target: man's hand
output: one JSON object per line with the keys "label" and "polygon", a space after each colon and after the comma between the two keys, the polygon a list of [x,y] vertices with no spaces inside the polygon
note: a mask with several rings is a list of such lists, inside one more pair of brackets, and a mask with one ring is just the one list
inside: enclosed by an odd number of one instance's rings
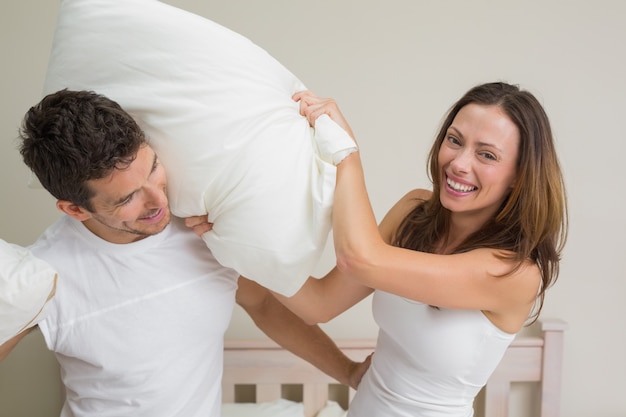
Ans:
{"label": "man's hand", "polygon": [[373,353],[368,355],[366,359],[362,362],[353,362],[352,367],[349,372],[349,384],[353,389],[357,390],[359,385],[363,376],[370,366]]}
{"label": "man's hand", "polygon": [[201,237],[205,233],[213,229],[213,223],[208,222],[208,215],[203,215],[201,216],[194,216],[186,218],[184,220],[186,226],[193,229],[194,233]]}

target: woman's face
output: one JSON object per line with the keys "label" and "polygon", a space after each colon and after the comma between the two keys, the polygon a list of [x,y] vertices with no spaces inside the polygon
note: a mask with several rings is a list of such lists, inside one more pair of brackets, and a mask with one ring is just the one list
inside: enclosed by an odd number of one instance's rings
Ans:
{"label": "woman's face", "polygon": [[457,114],[447,132],[438,154],[438,161],[441,172],[441,188],[440,199],[443,206],[451,211],[453,216],[469,216],[472,220],[482,224],[494,216],[515,183],[520,137],[517,127],[500,107],[473,103],[465,106]]}

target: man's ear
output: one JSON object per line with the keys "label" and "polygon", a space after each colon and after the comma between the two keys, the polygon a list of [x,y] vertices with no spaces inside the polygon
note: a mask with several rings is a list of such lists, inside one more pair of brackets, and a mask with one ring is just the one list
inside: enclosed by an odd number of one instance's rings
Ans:
{"label": "man's ear", "polygon": [[91,213],[82,207],[75,204],[69,201],[65,200],[58,200],[56,204],[57,208],[64,213],[77,220],[82,221],[88,220],[91,216]]}

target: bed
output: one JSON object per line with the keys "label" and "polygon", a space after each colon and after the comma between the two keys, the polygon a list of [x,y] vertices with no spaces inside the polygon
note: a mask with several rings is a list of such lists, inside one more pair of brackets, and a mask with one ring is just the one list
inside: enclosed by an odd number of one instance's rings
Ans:
{"label": "bed", "polygon": [[[312,366],[268,340],[227,340],[225,347],[225,366],[223,384],[224,415],[228,417],[238,415],[253,416],[270,415],[277,417],[297,415],[327,417],[340,416],[354,394],[353,390],[341,385]],[[518,336],[508,349],[504,357],[484,388],[481,407],[485,417],[509,417],[511,384],[523,382],[534,383],[539,386],[538,417],[559,417],[564,333],[568,325],[563,321],[555,319],[542,319],[536,326],[539,330],[537,335]],[[357,360],[362,360],[375,349],[375,340],[340,340],[336,343],[349,356]]]}

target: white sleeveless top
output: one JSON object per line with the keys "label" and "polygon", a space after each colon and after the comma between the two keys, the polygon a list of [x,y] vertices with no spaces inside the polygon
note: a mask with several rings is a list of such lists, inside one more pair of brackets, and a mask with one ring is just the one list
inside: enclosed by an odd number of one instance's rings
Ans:
{"label": "white sleeveless top", "polygon": [[515,335],[503,332],[490,322],[481,311],[437,308],[380,291],[375,291],[373,301],[374,317],[380,328],[376,349],[371,366],[362,381],[348,412],[349,417],[405,416],[409,417],[473,417],[473,400],[498,364]]}

